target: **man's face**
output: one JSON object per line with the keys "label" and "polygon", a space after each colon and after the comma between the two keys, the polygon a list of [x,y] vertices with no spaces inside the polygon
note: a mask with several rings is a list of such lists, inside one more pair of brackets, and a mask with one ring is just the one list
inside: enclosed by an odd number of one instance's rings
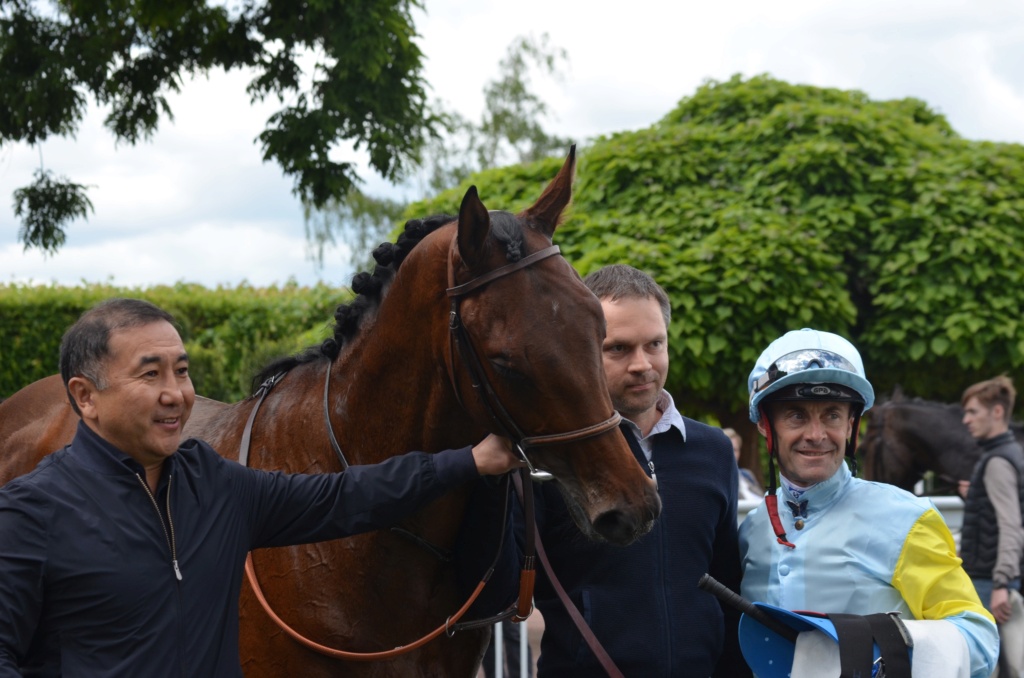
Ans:
{"label": "man's face", "polygon": [[666,380],[668,370],[667,329],[658,301],[652,298],[624,298],[616,300],[605,299],[601,301],[606,323],[606,337],[603,344],[603,362],[612,403],[618,412],[645,430],[654,424],[660,416],[655,406]]}
{"label": "man's face", "polygon": [[110,352],[102,369],[107,388],[100,390],[88,379],[76,377],[69,382],[81,410],[84,421],[103,438],[147,468],[157,466],[177,450],[183,428],[195,401],[195,392],[189,376],[187,355],[177,331],[167,321],[158,321],[142,326],[116,331],[110,336],[109,345]]}
{"label": "man's face", "polygon": [[[826,401],[783,401],[769,404],[768,415],[777,438],[777,451],[781,474],[800,487],[807,487],[831,478],[843,463],[846,441],[851,436],[853,423],[849,403]],[[758,426],[763,435],[766,431],[760,422]]]}
{"label": "man's face", "polygon": [[962,422],[968,429],[972,437],[978,440],[985,440],[1003,432],[1005,426],[1003,405],[996,405],[991,408],[984,407],[977,397],[972,396],[965,404]]}

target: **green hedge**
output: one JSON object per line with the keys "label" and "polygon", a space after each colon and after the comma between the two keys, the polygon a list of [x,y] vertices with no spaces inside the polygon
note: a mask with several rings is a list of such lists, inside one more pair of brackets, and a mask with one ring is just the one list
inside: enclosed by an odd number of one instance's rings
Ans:
{"label": "green hedge", "polygon": [[198,285],[180,284],[147,288],[124,288],[98,284],[81,287],[36,286],[18,284],[0,285],[0,397],[6,397],[28,384],[58,371],[59,344],[64,331],[86,310],[101,300],[120,296],[146,299],[175,315],[191,361],[192,375],[198,394],[232,403],[248,395],[254,373],[271,358],[296,352],[329,336],[335,306],[351,300],[351,292],[321,284],[307,288],[291,283],[281,287],[257,288],[246,286],[210,289]]}

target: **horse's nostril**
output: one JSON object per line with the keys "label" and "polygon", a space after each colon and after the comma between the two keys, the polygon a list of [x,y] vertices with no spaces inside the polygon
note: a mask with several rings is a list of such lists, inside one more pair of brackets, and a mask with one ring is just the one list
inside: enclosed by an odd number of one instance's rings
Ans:
{"label": "horse's nostril", "polygon": [[637,523],[629,518],[626,513],[620,510],[611,510],[603,513],[597,517],[593,524],[595,531],[602,537],[610,543],[622,546],[632,543],[637,536]]}
{"label": "horse's nostril", "polygon": [[593,525],[594,531],[610,543],[622,546],[630,544],[642,535],[649,531],[655,521],[661,513],[662,503],[655,487],[652,484],[645,489],[645,503],[639,513],[617,509],[607,511],[601,514],[594,520]]}

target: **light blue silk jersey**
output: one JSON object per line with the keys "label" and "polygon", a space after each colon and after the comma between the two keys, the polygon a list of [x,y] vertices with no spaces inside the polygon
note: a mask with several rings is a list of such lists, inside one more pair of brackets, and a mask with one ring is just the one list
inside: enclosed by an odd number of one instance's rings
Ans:
{"label": "light blue silk jersey", "polygon": [[[807,490],[799,499],[807,504],[803,509],[783,486],[777,490],[779,513],[787,538],[796,548],[779,544],[773,532],[764,503],[750,513],[739,529],[740,549],[743,567],[742,594],[747,599],[794,610],[865,615],[881,612],[900,611],[905,619],[943,619],[954,624],[966,640],[971,656],[971,678],[987,678],[996,666],[999,644],[997,629],[963,569],[947,526],[929,499],[917,497],[891,485],[854,479],[844,462],[834,477]],[[795,511],[788,502],[797,503]]]}

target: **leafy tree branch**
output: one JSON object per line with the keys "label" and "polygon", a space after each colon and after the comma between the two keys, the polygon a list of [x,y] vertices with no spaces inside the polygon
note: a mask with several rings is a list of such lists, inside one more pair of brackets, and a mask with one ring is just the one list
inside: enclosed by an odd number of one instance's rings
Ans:
{"label": "leafy tree branch", "polygon": [[[104,122],[116,140],[134,144],[152,136],[162,118],[173,119],[167,93],[177,92],[190,77],[218,69],[248,68],[256,72],[247,90],[253,102],[276,96],[283,107],[271,116],[259,138],[264,160],[277,163],[294,182],[294,193],[316,209],[348,195],[359,179],[353,163],[336,160],[336,150],[350,148],[365,151],[372,169],[388,180],[398,180],[418,159],[421,146],[438,124],[427,105],[421,55],[410,13],[417,0],[324,0],[312,3],[287,0],[246,0],[229,4],[183,0],[140,2],[128,0],[0,0],[0,145],[19,142],[38,145],[52,136],[74,136],[90,101],[111,109]],[[62,200],[56,184],[37,181],[31,188],[33,199],[24,201],[22,233],[39,234],[25,245],[57,247],[64,243],[66,218],[54,221],[58,215],[79,216],[81,212],[45,208],[48,203]],[[307,73],[301,65],[311,54],[315,63]]]}

